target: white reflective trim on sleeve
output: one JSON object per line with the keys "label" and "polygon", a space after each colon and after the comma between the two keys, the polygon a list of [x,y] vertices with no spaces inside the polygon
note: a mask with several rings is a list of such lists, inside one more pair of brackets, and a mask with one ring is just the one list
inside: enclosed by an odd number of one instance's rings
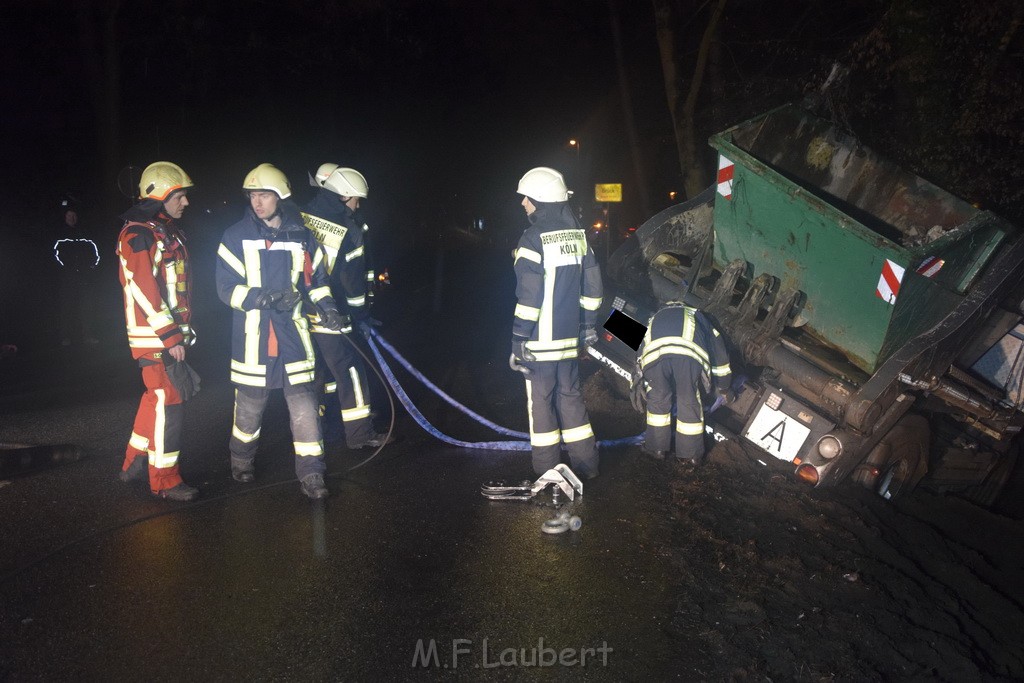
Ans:
{"label": "white reflective trim on sleeve", "polygon": [[218,256],[233,270],[241,277],[245,277],[245,269],[242,261],[231,252],[225,244],[221,243],[218,249]]}
{"label": "white reflective trim on sleeve", "polygon": [[330,296],[331,292],[328,286],[312,288],[308,293],[310,299],[313,303],[317,303],[325,297]]}
{"label": "white reflective trim on sleeve", "polygon": [[731,374],[731,369],[729,364],[724,364],[717,366],[713,367],[711,371],[712,375],[720,377],[725,376]]}
{"label": "white reflective trim on sleeve", "polygon": [[525,320],[535,322],[539,319],[541,311],[540,308],[531,307],[521,304],[517,304],[515,310],[515,317]]}
{"label": "white reflective trim on sleeve", "polygon": [[148,438],[133,432],[128,442],[129,446],[139,451],[146,451],[148,448],[149,442]]}
{"label": "white reflective trim on sleeve", "polygon": [[524,258],[538,264],[542,264],[542,257],[538,252],[524,247],[516,250],[514,258],[514,262],[520,258]]}
{"label": "white reflective trim on sleeve", "polygon": [[350,262],[354,259],[364,255],[364,248],[365,247],[361,246],[345,254],[345,258],[346,262]]}
{"label": "white reflective trim on sleeve", "polygon": [[589,311],[595,311],[599,309],[602,302],[602,298],[598,298],[581,296],[580,301],[581,307]]}
{"label": "white reflective trim on sleeve", "polygon": [[242,305],[251,288],[241,285],[236,285],[233,290],[230,299],[230,306],[235,309],[242,310]]}
{"label": "white reflective trim on sleeve", "polygon": [[346,298],[346,301],[349,306],[356,307],[360,307],[365,306],[365,295],[362,296]]}

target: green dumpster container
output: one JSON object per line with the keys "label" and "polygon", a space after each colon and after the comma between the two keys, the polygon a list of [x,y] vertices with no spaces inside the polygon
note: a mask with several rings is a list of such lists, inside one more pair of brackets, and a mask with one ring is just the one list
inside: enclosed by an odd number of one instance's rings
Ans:
{"label": "green dumpster container", "polygon": [[714,206],[715,262],[720,268],[736,259],[746,260],[750,277],[766,272],[779,278],[782,288],[800,289],[807,297],[800,319],[805,322],[804,330],[869,374],[905,342],[931,328],[960,302],[990,259],[1015,228],[1001,218],[981,210],[885,160],[830,123],[789,104],[713,136],[710,142],[719,152],[718,194]]}

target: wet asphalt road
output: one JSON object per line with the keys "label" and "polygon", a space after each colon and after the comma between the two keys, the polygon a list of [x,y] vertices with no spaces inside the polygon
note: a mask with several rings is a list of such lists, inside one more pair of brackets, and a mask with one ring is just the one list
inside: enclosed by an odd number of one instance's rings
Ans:
{"label": "wet asphalt road", "polygon": [[[602,476],[585,484],[585,494],[574,511],[583,518],[583,529],[553,537],[540,531],[554,509],[534,504],[486,501],[477,491],[485,480],[533,478],[527,454],[459,449],[443,445],[422,431],[399,408],[396,431],[402,438],[361,469],[345,472],[368,455],[336,445],[328,448],[329,500],[318,505],[303,498],[295,481],[284,403],[276,396],[267,410],[255,484],[241,485],[230,479],[226,448],[231,422],[231,388],[224,377],[226,360],[211,352],[196,356],[205,387],[188,408],[182,471],[203,493],[196,504],[162,502],[116,479],[141,386],[125,350],[115,343],[110,350],[89,348],[23,353],[4,369],[0,406],[0,443],[78,443],[88,458],[12,479],[0,486],[0,678],[7,680],[352,680],[569,678],[615,680],[671,677],[678,654],[666,628],[672,614],[668,563],[659,552],[668,537],[666,491],[656,470],[629,448],[602,454]],[[435,376],[466,390],[459,397],[505,426],[525,430],[523,386],[487,359],[483,370],[470,355],[463,365],[438,364]],[[460,430],[460,420],[442,416],[436,399],[427,399],[424,410],[445,430]],[[418,338],[421,350],[451,337],[451,326],[434,326],[436,338]],[[488,441],[494,434],[461,432],[458,437]],[[507,326],[505,303],[493,315]],[[479,302],[468,296],[461,304],[476,311]],[[393,315],[396,336],[404,319]],[[466,336],[465,348],[480,346]],[[473,404],[484,395],[490,405]]]}

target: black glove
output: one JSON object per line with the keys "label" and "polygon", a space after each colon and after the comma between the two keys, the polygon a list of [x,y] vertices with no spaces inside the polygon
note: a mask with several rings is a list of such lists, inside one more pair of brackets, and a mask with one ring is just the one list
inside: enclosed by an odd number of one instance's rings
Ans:
{"label": "black glove", "polygon": [[638,370],[633,373],[630,384],[630,398],[633,408],[640,413],[645,413],[647,400],[645,383],[641,371]]}
{"label": "black glove", "polygon": [[323,308],[320,317],[320,325],[329,330],[339,332],[345,327],[349,326],[352,323],[348,317],[341,314],[337,309],[333,307]]}
{"label": "black glove", "polygon": [[723,404],[729,404],[733,403],[736,399],[736,393],[732,389],[728,387],[722,388],[717,388],[717,393],[722,399]]}
{"label": "black glove", "polygon": [[598,340],[598,337],[594,326],[590,325],[582,325],[580,331],[580,342],[584,348],[588,348],[596,344]]}
{"label": "black glove", "polygon": [[279,311],[287,311],[293,309],[301,298],[301,294],[295,290],[289,291],[273,290],[271,291],[263,291],[256,297],[255,304],[256,308],[261,309],[268,309],[273,308]]}
{"label": "black glove", "polygon": [[536,357],[531,350],[526,347],[527,340],[525,337],[517,336],[513,336],[511,347],[512,351],[512,356],[520,362],[525,361],[535,361]]}

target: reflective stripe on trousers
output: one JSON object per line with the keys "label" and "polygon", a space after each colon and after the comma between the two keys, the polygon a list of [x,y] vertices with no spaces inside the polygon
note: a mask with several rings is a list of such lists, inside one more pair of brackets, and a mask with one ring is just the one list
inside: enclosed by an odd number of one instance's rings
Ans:
{"label": "reflective stripe on trousers", "polygon": [[671,354],[659,358],[644,368],[643,374],[650,388],[647,393],[647,426],[645,432],[645,448],[649,451],[672,451],[672,435],[671,416],[674,394],[676,411],[675,452],[678,458],[698,459],[704,455],[704,428],[702,402],[700,392],[702,367],[699,361],[687,356]]}
{"label": "reflective stripe on trousers", "polygon": [[[360,448],[370,438],[372,431],[372,422],[370,418],[369,391],[364,364],[349,340],[345,335],[322,334],[313,333],[313,338],[320,351],[320,356],[329,369],[336,382],[336,389],[348,448]],[[324,419],[335,419],[332,415],[325,414]]]}
{"label": "reflective stripe on trousers", "polygon": [[138,455],[147,455],[149,460],[149,475],[150,487],[153,492],[172,488],[181,483],[178,464],[183,424],[184,408],[180,396],[170,380],[162,360],[145,357],[140,359],[141,371],[146,390],[140,401],[126,453],[123,469],[127,468]]}
{"label": "reflective stripe on trousers", "polygon": [[596,443],[582,396],[577,359],[550,362],[530,362],[524,364],[531,370],[531,374],[526,376],[526,383],[532,452],[532,462],[535,473],[542,474],[560,462],[560,443],[565,442],[573,471],[582,478],[598,474],[598,458]]}
{"label": "reflective stripe on trousers", "polygon": [[[282,388],[288,409],[295,454],[295,475],[300,479],[310,474],[325,472],[323,444],[319,421],[317,396],[315,387],[311,382],[293,386],[289,385]],[[232,463],[236,466],[253,463],[258,448],[263,414],[271,391],[265,388],[240,385],[235,390],[234,421],[229,446]]]}

